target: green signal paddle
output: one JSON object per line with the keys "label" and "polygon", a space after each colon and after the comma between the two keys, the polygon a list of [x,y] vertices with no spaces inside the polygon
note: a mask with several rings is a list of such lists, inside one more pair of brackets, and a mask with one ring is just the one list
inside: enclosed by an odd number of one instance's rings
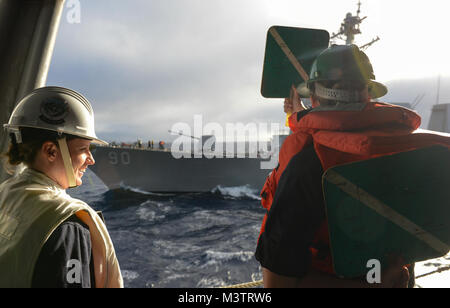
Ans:
{"label": "green signal paddle", "polygon": [[290,89],[292,85],[296,86],[308,80],[310,71],[313,63],[318,54],[328,47],[330,37],[328,32],[324,30],[276,26],[272,26],[268,31],[267,36],[262,80],[261,93],[265,98],[282,98],[289,97]]}
{"label": "green signal paddle", "polygon": [[406,264],[440,257],[448,253],[450,249],[450,150],[442,145],[431,147],[334,167],[327,170],[323,177],[323,186],[329,229],[332,257],[336,274],[341,277],[350,278],[365,276],[368,271],[367,265],[369,260],[377,259],[382,267],[388,265],[389,256],[401,256]]}

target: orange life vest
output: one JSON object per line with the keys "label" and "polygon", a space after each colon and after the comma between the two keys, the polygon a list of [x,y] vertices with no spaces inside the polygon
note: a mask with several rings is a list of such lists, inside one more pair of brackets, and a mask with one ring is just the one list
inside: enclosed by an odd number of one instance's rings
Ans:
{"label": "orange life vest", "polygon": [[[416,149],[438,144],[450,147],[450,137],[431,133],[415,133],[421,122],[420,115],[408,109],[383,103],[373,102],[368,104],[361,110],[344,110],[312,111],[297,121],[297,114],[293,114],[289,119],[289,125],[293,133],[287,137],[280,150],[278,167],[269,175],[261,192],[262,206],[269,211],[271,207],[277,186],[281,176],[292,157],[301,151],[307,146],[313,144],[324,171],[331,167],[346,163],[354,162]],[[317,231],[310,250],[312,254],[312,267],[323,272],[334,273],[330,254],[323,255],[316,247],[329,247],[328,223],[325,219]],[[266,214],[262,223],[260,235],[264,232],[268,215]]]}

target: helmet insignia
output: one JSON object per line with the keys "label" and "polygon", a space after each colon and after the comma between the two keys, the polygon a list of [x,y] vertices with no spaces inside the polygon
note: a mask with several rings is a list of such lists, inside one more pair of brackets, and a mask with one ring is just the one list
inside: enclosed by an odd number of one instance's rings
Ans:
{"label": "helmet insignia", "polygon": [[55,97],[44,100],[41,104],[40,109],[41,114],[39,118],[43,121],[49,124],[56,125],[65,123],[65,118],[69,112],[69,106],[67,102],[63,99],[58,97]]}

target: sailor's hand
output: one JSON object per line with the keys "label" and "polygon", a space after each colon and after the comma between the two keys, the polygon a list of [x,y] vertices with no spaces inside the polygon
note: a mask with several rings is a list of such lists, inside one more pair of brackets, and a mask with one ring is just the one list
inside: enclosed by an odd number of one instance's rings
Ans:
{"label": "sailor's hand", "polygon": [[395,258],[390,261],[389,267],[381,272],[381,281],[380,288],[408,288],[408,282],[410,277],[408,268],[404,264],[401,258]]}
{"label": "sailor's hand", "polygon": [[284,103],[284,112],[287,114],[292,114],[293,112],[293,105],[291,100],[289,99],[291,98],[285,98]]}
{"label": "sailor's hand", "polygon": [[292,85],[290,91],[290,96],[289,98],[285,98],[284,103],[284,112],[289,115],[290,115],[294,113],[306,110],[306,108],[303,104],[299,95],[294,85]]}
{"label": "sailor's hand", "polygon": [[294,85],[292,85],[291,88],[290,93],[290,97],[289,99],[292,104],[292,112],[294,113],[302,111],[306,109],[302,102],[300,97]]}

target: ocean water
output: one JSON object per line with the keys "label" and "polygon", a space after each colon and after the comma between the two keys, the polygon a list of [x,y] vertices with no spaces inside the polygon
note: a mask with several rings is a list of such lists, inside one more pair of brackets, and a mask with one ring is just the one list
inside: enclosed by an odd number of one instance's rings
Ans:
{"label": "ocean water", "polygon": [[208,193],[160,194],[155,194],[128,187],[110,192],[93,172],[87,171],[83,179],[83,185],[78,188],[69,190],[69,194],[86,202],[96,210],[102,211],[121,266],[125,287],[173,287],[186,288],[219,287],[262,279],[260,264],[253,258],[260,226],[265,211],[260,204],[258,193],[246,187],[224,188],[219,187]]}
{"label": "ocean water", "polygon": [[[115,191],[109,191],[97,176],[88,169],[83,180],[83,185],[78,188],[69,190],[69,194],[86,202],[95,209],[103,212],[121,266],[125,287],[145,287],[205,288],[225,286],[262,279],[261,268],[254,256],[260,226],[265,210],[261,207],[258,192],[245,187],[223,188],[219,187],[208,193],[160,194],[151,193],[128,187]],[[417,279],[416,283],[418,287],[450,287],[450,269],[443,272]],[[416,276],[428,273],[450,266],[450,254],[439,258],[416,263]]]}

